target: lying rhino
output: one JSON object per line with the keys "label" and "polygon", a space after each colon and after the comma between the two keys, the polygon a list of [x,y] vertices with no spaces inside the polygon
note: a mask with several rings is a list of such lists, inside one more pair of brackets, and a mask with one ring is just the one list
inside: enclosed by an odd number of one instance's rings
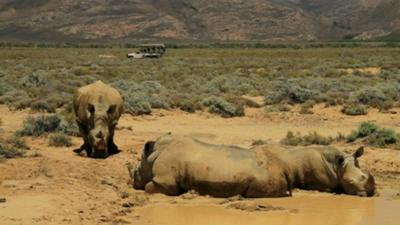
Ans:
{"label": "lying rhino", "polygon": [[153,142],[146,143],[140,164],[132,173],[135,189],[143,189],[151,194],[157,192],[169,195],[178,195],[192,189],[203,195],[207,194],[217,197],[227,197],[237,195],[241,195],[245,197],[272,197],[291,196],[292,189],[296,188],[349,194],[363,196],[373,196],[375,189],[374,178],[359,168],[357,158],[363,154],[363,148],[359,148],[353,155],[349,155],[330,147],[296,147],[288,148],[277,145],[270,146],[266,145],[248,149],[231,146],[211,145],[187,137],[166,135]]}
{"label": "lying rhino", "polygon": [[117,147],[114,143],[113,139],[115,128],[123,111],[123,100],[118,91],[100,81],[96,82],[80,88],[76,92],[73,101],[73,105],[77,123],[84,141],[84,143],[78,151],[86,150],[88,156],[97,157],[105,157],[118,151]]}

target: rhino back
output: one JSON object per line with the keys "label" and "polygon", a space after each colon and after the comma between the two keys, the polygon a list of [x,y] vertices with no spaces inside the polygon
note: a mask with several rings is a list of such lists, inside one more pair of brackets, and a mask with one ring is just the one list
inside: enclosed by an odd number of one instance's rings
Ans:
{"label": "rhino back", "polygon": [[244,194],[249,188],[249,186],[255,183],[263,183],[267,184],[269,180],[269,176],[265,169],[258,165],[256,158],[256,153],[253,151],[232,146],[224,146],[207,144],[190,138],[181,137],[171,138],[167,145],[164,141],[163,147],[158,154],[159,154],[153,165],[154,180],[164,180],[164,176],[173,176],[175,181],[182,189],[187,190],[193,189],[197,191],[201,194],[208,194],[221,197],[230,196],[237,194]]}
{"label": "rhino back", "polygon": [[[328,146],[317,146],[295,147],[276,145],[267,145],[258,147],[262,156],[258,158],[266,157],[269,163],[274,162],[281,165],[277,167],[283,167],[287,170],[294,187],[304,189],[319,190],[324,191],[330,187],[336,185],[337,179],[335,172],[335,159],[337,155],[341,155],[344,154],[332,147]],[[272,169],[271,164],[267,165]]]}

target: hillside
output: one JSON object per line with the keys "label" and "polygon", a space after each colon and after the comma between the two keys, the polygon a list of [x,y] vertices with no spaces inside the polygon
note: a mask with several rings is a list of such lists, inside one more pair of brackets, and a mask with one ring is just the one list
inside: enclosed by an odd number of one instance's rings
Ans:
{"label": "hillside", "polygon": [[38,0],[34,1],[24,0],[2,0],[0,4],[0,41],[45,41],[104,40],[157,39],[161,38],[174,39],[203,40],[261,40],[340,39],[344,37],[353,37],[365,33],[363,37],[371,38],[389,35],[392,30],[400,27],[400,2],[396,0],[246,0],[218,0],[214,1],[196,0],[117,0],[110,1],[102,0]]}

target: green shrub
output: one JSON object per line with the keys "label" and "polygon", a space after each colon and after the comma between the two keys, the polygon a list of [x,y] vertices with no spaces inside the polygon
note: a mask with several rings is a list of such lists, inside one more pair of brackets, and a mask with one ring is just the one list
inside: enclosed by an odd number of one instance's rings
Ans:
{"label": "green shrub", "polygon": [[68,147],[72,145],[71,138],[63,133],[56,133],[49,135],[49,146],[60,147],[64,147],[62,146]]}
{"label": "green shrub", "polygon": [[25,88],[29,88],[42,86],[46,85],[47,81],[46,76],[46,72],[41,70],[33,72],[31,74],[24,76],[22,80],[21,81],[21,85]]}
{"label": "green shrub", "polygon": [[158,108],[169,109],[170,106],[164,96],[168,95],[167,89],[157,81],[144,81],[140,83],[133,81],[116,80],[110,83],[110,85],[116,88],[121,93],[124,98],[124,102],[125,112],[135,115],[150,114],[153,108]]}
{"label": "green shrub", "polygon": [[365,115],[369,112],[368,111],[367,107],[362,104],[355,103],[351,103],[353,104],[346,105],[342,108],[341,112],[347,115],[355,116],[360,115]]}
{"label": "green shrub", "polygon": [[197,95],[186,94],[174,93],[169,98],[169,102],[170,106],[174,108],[178,108],[182,110],[190,113],[194,113],[197,110],[202,110],[203,108],[202,104],[201,103],[201,96]]}
{"label": "green shrub", "polygon": [[15,147],[19,149],[25,149],[25,150],[29,149],[29,148],[26,143],[25,140],[20,137],[19,137],[15,135],[7,139],[7,143],[8,143]]}
{"label": "green shrub", "polygon": [[353,142],[361,138],[363,142],[369,145],[379,147],[384,147],[382,148],[394,146],[397,148],[400,144],[400,134],[396,133],[393,129],[379,128],[376,124],[369,122],[363,122],[358,128],[357,130],[353,130],[346,138],[348,142]]}
{"label": "green shrub", "polygon": [[6,158],[13,158],[22,157],[26,152],[27,151],[23,149],[19,149],[13,146],[8,144],[0,143],[0,156]]}
{"label": "green shrub", "polygon": [[357,101],[362,104],[377,108],[383,108],[383,104],[387,104],[385,102],[389,101],[390,99],[386,96],[382,90],[375,87],[365,87],[359,91],[354,93],[352,97]]}
{"label": "green shrub", "polygon": [[23,123],[23,127],[19,131],[18,129],[17,134],[21,136],[40,136],[46,133],[52,132],[59,131],[61,130],[60,126],[61,120],[59,116],[57,115],[50,115],[48,116],[28,117]]}
{"label": "green shrub", "polygon": [[152,112],[150,103],[149,103],[141,98],[137,97],[128,97],[130,98],[125,98],[124,107],[124,111],[127,113],[133,114],[134,115],[151,114],[151,111]]}
{"label": "green shrub", "polygon": [[258,140],[253,140],[251,145],[254,146],[259,145],[263,145],[268,144],[268,141],[265,141],[261,139],[256,139]]}
{"label": "green shrub", "polygon": [[78,137],[82,136],[81,135],[79,128],[76,122],[69,122],[63,119],[62,119],[58,130],[63,133],[67,135]]}
{"label": "green shrub", "polygon": [[358,137],[365,137],[372,134],[372,133],[376,132],[379,128],[376,124],[369,122],[362,122],[358,129]]}
{"label": "green shrub", "polygon": [[400,135],[395,132],[394,130],[390,129],[380,128],[382,129],[379,129],[367,137],[366,142],[370,145],[380,147],[385,147],[389,145],[392,145],[400,143]]}
{"label": "green shrub", "polygon": [[74,75],[79,76],[88,75],[90,73],[90,69],[85,67],[76,67],[78,68],[73,68],[73,71],[72,71]]}
{"label": "green shrub", "polygon": [[42,112],[55,113],[56,111],[56,109],[47,102],[45,101],[40,100],[32,103],[30,105],[31,110],[37,112]]}
{"label": "green shrub", "polygon": [[28,100],[30,99],[28,94],[23,90],[12,90],[4,94],[0,97],[0,104],[7,104],[9,105],[16,104],[14,103],[22,100]]}
{"label": "green shrub", "polygon": [[244,106],[254,108],[260,108],[261,106],[261,105],[254,101],[250,99],[239,96],[230,95],[225,97],[225,100],[233,104],[240,106]]}
{"label": "green shrub", "polygon": [[201,105],[196,102],[194,102],[188,99],[187,99],[183,100],[183,101],[179,103],[179,109],[181,109],[183,111],[190,112],[188,113],[193,113],[197,110],[198,110],[202,109]]}
{"label": "green shrub", "polygon": [[1,78],[0,80],[0,96],[4,95],[5,94],[9,91],[13,89],[13,88],[8,85],[7,84],[5,80],[4,82]]}
{"label": "green shrub", "polygon": [[302,143],[302,139],[300,133],[298,133],[294,134],[292,131],[288,131],[286,135],[286,137],[281,140],[281,143],[287,145],[296,146]]}
{"label": "green shrub", "polygon": [[285,104],[279,104],[278,107],[277,107],[280,112],[289,112],[290,110],[290,109],[289,105]]}
{"label": "green shrub", "polygon": [[312,109],[315,104],[315,102],[313,101],[308,101],[304,103],[301,106],[300,110],[300,114],[313,114],[313,113]]}
{"label": "green shrub", "polygon": [[306,146],[315,144],[316,145],[328,145],[332,143],[335,139],[331,137],[325,137],[320,135],[315,131],[303,136],[299,133],[294,134],[292,131],[288,131],[285,138],[281,140],[282,144],[295,146],[300,145]]}
{"label": "green shrub", "polygon": [[290,110],[290,109],[289,105],[285,104],[275,104],[277,105],[266,106],[264,110],[266,112],[289,112]]}
{"label": "green shrub", "polygon": [[209,98],[208,98],[203,101],[203,105],[209,108],[209,112],[219,114],[223,117],[227,118],[230,117],[244,116],[244,109],[242,106],[238,106],[224,100],[224,99],[216,97],[211,97]]}
{"label": "green shrub", "polygon": [[299,85],[297,80],[283,80],[281,79],[273,84],[272,90],[267,92],[265,99],[266,104],[276,104],[281,102],[286,101],[293,104],[299,103],[303,103],[309,100],[312,100],[317,97],[320,93],[316,90],[312,90],[305,87]]}
{"label": "green shrub", "polygon": [[357,140],[359,133],[358,135],[358,131],[354,130],[350,132],[350,134],[346,136],[346,140],[349,142],[355,142],[353,141]]}
{"label": "green shrub", "polygon": [[334,139],[331,137],[326,137],[319,135],[315,130],[314,132],[310,132],[310,133],[302,137],[304,145],[309,145],[313,144],[320,145],[328,145],[332,143]]}
{"label": "green shrub", "polygon": [[26,144],[24,140],[18,137],[12,137],[6,140],[0,139],[0,157],[9,158],[13,158],[20,157],[24,156],[24,155],[29,148]]}

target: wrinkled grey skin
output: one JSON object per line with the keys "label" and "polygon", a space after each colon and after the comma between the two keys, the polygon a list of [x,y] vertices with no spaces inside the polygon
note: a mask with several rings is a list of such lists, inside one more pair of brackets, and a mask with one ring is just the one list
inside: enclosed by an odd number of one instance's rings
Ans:
{"label": "wrinkled grey skin", "polygon": [[207,144],[188,137],[166,135],[153,142],[147,142],[144,149],[140,163],[133,172],[134,188],[144,190],[150,193],[163,193],[169,195],[178,195],[192,189],[201,194],[219,197],[227,197],[237,195],[241,195],[245,197],[276,197],[291,196],[293,188],[340,193],[363,196],[372,196],[375,191],[375,185],[373,177],[359,168],[357,159],[363,154],[363,148],[358,149],[353,155],[349,155],[330,147],[285,147],[278,145],[256,147],[252,149],[245,149],[233,146],[223,146]]}
{"label": "wrinkled grey skin", "polygon": [[77,123],[84,141],[84,144],[75,152],[79,152],[85,150],[88,156],[98,158],[104,158],[111,154],[114,154],[118,152],[118,148],[115,144],[113,140],[115,128],[123,111],[123,100],[118,91],[100,81],[96,82],[78,89],[74,96],[73,103]]}

